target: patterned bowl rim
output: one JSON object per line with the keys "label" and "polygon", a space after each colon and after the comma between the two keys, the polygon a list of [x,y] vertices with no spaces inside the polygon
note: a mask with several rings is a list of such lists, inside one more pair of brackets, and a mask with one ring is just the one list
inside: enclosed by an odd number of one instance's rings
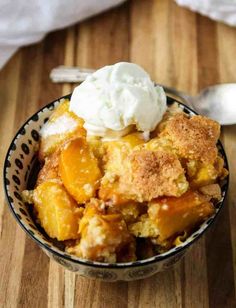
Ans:
{"label": "patterned bowl rim", "polygon": [[[26,226],[18,217],[11,203],[10,197],[7,190],[7,183],[6,179],[7,169],[7,162],[11,157],[11,153],[13,145],[23,129],[27,126],[29,122],[41,112],[45,110],[49,109],[62,99],[70,99],[71,95],[72,94],[68,94],[57,99],[49,103],[41,108],[25,121],[24,123],[18,130],[11,142],[6,155],[4,163],[3,172],[3,183],[5,194],[7,201],[9,207],[13,215],[21,227],[31,239],[37,243],[41,247],[51,253],[70,262],[77,263],[75,264],[89,266],[99,268],[117,268],[124,269],[132,267],[142,266],[152,264],[162,260],[170,258],[177,254],[182,253],[205,233],[216,219],[216,218],[223,207],[227,193],[229,184],[229,175],[227,176],[226,181],[224,187],[222,200],[218,204],[218,209],[214,215],[204,222],[204,228],[198,233],[199,229],[191,234],[187,240],[180,245],[171,249],[164,253],[142,260],[135,261],[131,262],[115,263],[109,263],[93,261],[88,260],[79,258],[73,255],[64,254],[63,251],[61,252],[54,250],[53,246],[49,247],[39,240],[35,235],[30,233]],[[167,92],[167,97],[170,101],[178,103],[184,110],[196,115],[198,114],[189,107],[182,103],[177,99],[170,97]],[[224,149],[222,144],[219,139],[217,143],[221,149],[221,153],[223,156],[225,167],[229,170],[228,160]],[[190,237],[191,240],[187,241]]]}

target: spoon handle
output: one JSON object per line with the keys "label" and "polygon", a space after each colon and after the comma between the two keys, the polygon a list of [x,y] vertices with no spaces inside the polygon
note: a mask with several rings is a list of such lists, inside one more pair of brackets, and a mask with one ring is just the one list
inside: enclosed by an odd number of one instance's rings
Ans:
{"label": "spoon handle", "polygon": [[51,70],[50,75],[50,79],[55,83],[79,83],[84,81],[88,75],[89,75],[96,71],[93,69],[82,68],[78,67],[68,66],[58,66]]}

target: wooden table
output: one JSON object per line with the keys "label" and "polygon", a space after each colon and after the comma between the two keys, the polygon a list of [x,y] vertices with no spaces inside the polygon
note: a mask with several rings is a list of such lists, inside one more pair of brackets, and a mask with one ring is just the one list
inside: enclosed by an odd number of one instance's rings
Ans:
{"label": "wooden table", "polygon": [[[41,43],[20,49],[0,73],[0,165],[2,170],[4,157],[12,137],[21,124],[25,120],[40,107],[60,96],[71,92],[73,85],[57,85],[50,82],[49,73],[52,68],[61,64],[95,68],[120,61],[136,62],[144,67],[155,81],[195,94],[201,88],[211,84],[223,82],[236,82],[236,29],[210,20],[179,7],[171,0],[138,0],[129,2],[108,12],[65,30],[55,32],[47,36]],[[172,307],[235,307],[236,257],[236,126],[222,128],[222,138],[229,160],[231,171],[231,183],[227,202],[218,220],[211,229],[189,252],[184,259],[174,268],[144,280],[131,282],[106,283],[84,279],[69,272],[50,260],[33,241],[29,239],[16,223],[5,202],[1,182],[0,233],[0,307],[59,307],[77,307],[81,308],[94,307],[135,307]]]}

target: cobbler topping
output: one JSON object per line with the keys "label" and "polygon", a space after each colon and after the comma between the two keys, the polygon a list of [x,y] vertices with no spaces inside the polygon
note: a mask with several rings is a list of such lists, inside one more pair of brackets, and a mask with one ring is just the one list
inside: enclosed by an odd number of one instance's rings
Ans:
{"label": "cobbler topping", "polygon": [[[137,194],[141,194],[144,201],[150,201],[150,200],[164,195],[169,196],[178,196],[184,193],[188,188],[188,184],[185,178],[184,174],[184,170],[181,165],[176,155],[174,154],[162,151],[154,151],[143,150],[139,151],[136,151],[130,155],[131,167],[133,179],[133,185],[137,191]],[[182,186],[179,185],[181,182]]]}
{"label": "cobbler topping", "polygon": [[212,120],[202,116],[195,116],[190,118],[183,114],[178,114],[170,120],[167,124],[162,134],[171,140],[174,148],[176,148],[180,155],[185,158],[198,160],[202,162],[209,163],[214,163],[217,156],[217,152],[216,143],[219,137],[220,131],[220,125],[216,122]]}

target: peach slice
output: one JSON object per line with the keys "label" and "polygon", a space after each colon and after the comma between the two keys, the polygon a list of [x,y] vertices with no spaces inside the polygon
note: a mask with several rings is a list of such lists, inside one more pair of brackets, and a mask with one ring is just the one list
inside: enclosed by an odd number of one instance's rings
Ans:
{"label": "peach slice", "polygon": [[212,203],[208,202],[208,198],[201,194],[195,191],[189,191],[185,193],[185,194],[178,198],[174,197],[170,197],[158,199],[149,203],[149,207],[148,212],[150,219],[155,223],[159,230],[159,236],[158,240],[161,242],[175,235],[192,229],[214,213],[215,209]]}
{"label": "peach slice", "polygon": [[84,203],[94,196],[99,183],[99,179],[101,178],[101,174],[100,170],[98,166],[98,162],[92,151],[90,149],[85,139],[81,138],[77,138],[68,142],[61,151],[59,163],[59,173],[64,185],[73,198],[79,203]]}
{"label": "peach slice", "polygon": [[50,237],[61,241],[70,239],[74,239],[78,238],[79,220],[82,215],[82,208],[78,208],[77,204],[67,192],[62,184],[54,180],[46,181],[41,184],[34,190],[33,195],[34,205],[37,212],[37,216],[40,223]]}

